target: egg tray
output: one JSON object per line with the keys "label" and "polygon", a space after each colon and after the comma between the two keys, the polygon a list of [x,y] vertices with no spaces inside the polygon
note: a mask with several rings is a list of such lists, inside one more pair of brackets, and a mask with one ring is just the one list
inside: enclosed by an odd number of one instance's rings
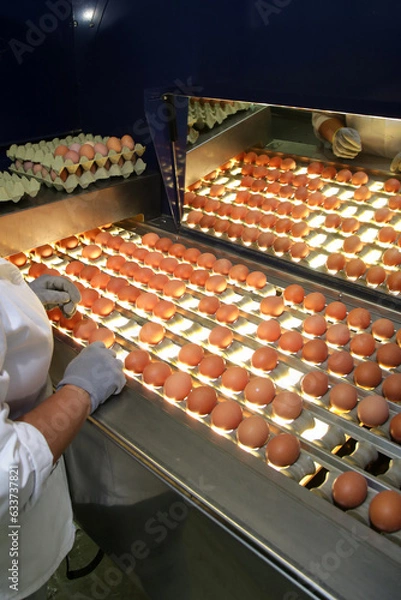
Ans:
{"label": "egg tray", "polygon": [[[74,163],[70,160],[65,161],[62,156],[54,156],[54,150],[60,145],[64,145],[69,146],[74,143],[78,143],[82,145],[89,142],[106,144],[110,136],[103,137],[99,135],[86,134],[82,133],[77,136],[68,136],[65,138],[55,138],[50,141],[41,141],[37,143],[29,143],[22,145],[13,144],[6,152],[7,156],[15,163],[16,161],[29,162],[40,165],[48,170],[53,169],[58,176],[65,169],[68,174],[75,174],[79,167],[85,171],[89,171],[93,165],[100,167],[104,167],[108,160],[113,164],[118,163],[121,158],[126,161],[132,160],[134,156],[141,157],[144,153],[146,149],[142,144],[136,143],[133,150],[123,146],[121,153],[110,149],[106,157],[97,152],[94,159],[88,160],[85,156],[80,157],[79,163]],[[17,163],[17,169],[23,166]],[[31,167],[27,172],[33,168]]]}
{"label": "egg tray", "polygon": [[[358,186],[330,180],[323,180],[324,186],[319,190],[326,196],[338,196],[343,202],[339,208],[329,210],[319,206],[306,205],[311,213],[304,219],[293,219],[291,215],[277,212],[284,203],[289,203],[295,206],[304,202],[265,192],[255,192],[266,198],[275,197],[279,203],[275,211],[264,210],[260,207],[249,207],[250,211],[258,211],[264,215],[273,214],[277,217],[276,223],[268,228],[261,228],[257,223],[247,224],[244,219],[232,220],[230,216],[222,217],[212,211],[206,212],[203,208],[184,203],[184,209],[182,222],[184,226],[211,236],[217,236],[235,246],[244,246],[270,256],[293,262],[310,270],[322,272],[343,281],[350,281],[358,285],[396,296],[400,294],[401,289],[389,289],[387,284],[388,276],[399,271],[399,265],[390,266],[381,263],[383,253],[387,250],[395,248],[401,252],[397,239],[393,242],[380,242],[376,237],[383,226],[393,227],[397,235],[401,232],[401,209],[392,209],[393,217],[384,223],[374,221],[375,210],[385,207],[394,194],[383,190],[385,178],[375,174],[368,185],[372,192],[371,198],[363,202],[354,200],[353,195]],[[242,177],[241,170],[246,163],[236,158],[232,158],[231,167],[216,171],[188,188],[196,193],[197,197],[216,200],[222,204],[246,207],[246,204],[236,204],[234,200],[237,192],[251,190],[240,185]],[[220,234],[215,232],[213,226],[199,224],[188,224],[188,215],[196,211],[203,216],[211,215],[218,219],[240,224],[246,228],[255,229],[255,235],[269,231],[279,238],[287,237],[290,241],[290,249],[285,252],[275,251],[272,243],[271,247],[259,247],[257,242],[245,242],[240,238],[231,238],[225,233]],[[359,258],[363,260],[367,269],[380,265],[384,267],[386,274],[384,282],[377,284],[368,283],[365,272],[356,277],[348,276],[343,268],[336,272],[327,268],[326,264],[328,257],[334,253],[341,253],[343,244],[352,235],[358,235],[363,243],[362,250],[353,254],[343,252],[346,262]],[[358,230],[347,233],[338,228],[330,228],[325,225],[325,219],[330,215],[339,215],[343,220],[350,217],[356,217],[360,223]],[[296,237],[291,232],[277,233],[275,227],[279,221],[286,218],[291,219],[293,224],[304,221],[311,229],[306,235]],[[297,242],[304,242],[308,248],[309,254],[304,258],[294,258],[291,254],[291,247]],[[308,160],[294,157],[298,162],[294,175],[307,173]],[[226,190],[222,197],[210,196],[210,189],[214,184],[225,185]]]}
{"label": "egg tray", "polygon": [[126,160],[122,158],[122,164],[112,163],[109,168],[97,166],[94,170],[86,170],[77,174],[77,168],[74,173],[70,173],[64,177],[56,176],[54,181],[49,173],[44,178],[30,169],[26,171],[21,167],[17,168],[16,163],[14,163],[10,166],[10,170],[14,173],[24,175],[32,181],[36,181],[42,183],[48,187],[53,187],[58,191],[65,191],[69,193],[73,191],[79,186],[85,190],[90,184],[95,183],[100,180],[108,179],[111,177],[122,177],[127,178],[133,174],[140,175],[145,171],[147,164],[140,158],[135,158]]}
{"label": "egg tray", "polygon": [[245,102],[220,102],[204,100],[201,101],[197,98],[190,98],[188,108],[188,129],[187,142],[191,144],[195,143],[199,136],[200,131],[206,128],[210,130],[224,122],[228,117],[235,114],[240,111],[248,110],[252,104]]}
{"label": "egg tray", "polygon": [[[263,407],[251,405],[245,400],[243,392],[235,394],[222,386],[220,378],[212,382],[221,400],[235,399],[243,409],[244,415],[261,414],[270,426],[272,437],[281,432],[291,432],[299,437],[302,449],[300,457],[293,465],[279,470],[286,476],[311,489],[316,494],[333,503],[330,489],[335,477],[342,472],[352,469],[362,472],[369,483],[369,496],[360,507],[348,512],[369,526],[368,505],[376,493],[385,489],[399,489],[401,484],[401,447],[391,440],[388,430],[388,423],[391,417],[401,411],[398,404],[390,402],[390,418],[384,425],[370,430],[360,426],[355,410],[339,416],[330,410],[328,392],[319,398],[308,398],[302,391],[301,383],[303,376],[312,370],[325,371],[325,365],[311,365],[302,360],[300,355],[287,355],[279,351],[279,365],[269,373],[255,371],[250,363],[250,357],[254,349],[264,344],[277,349],[277,345],[258,341],[253,330],[262,319],[257,305],[264,296],[283,293],[283,286],[275,282],[275,274],[266,270],[270,280],[262,290],[248,289],[231,281],[228,289],[218,296],[222,303],[236,302],[241,308],[241,318],[238,323],[228,326],[234,331],[234,341],[226,351],[211,346],[207,341],[209,330],[219,323],[212,317],[199,315],[196,305],[205,292],[195,286],[188,286],[186,295],[179,300],[167,298],[178,306],[176,314],[171,320],[162,322],[166,330],[166,338],[155,347],[146,347],[139,341],[138,334],[141,327],[151,317],[131,304],[116,302],[116,309],[107,317],[94,316],[89,310],[80,306],[80,311],[116,333],[116,343],[113,347],[121,359],[135,347],[145,347],[154,359],[168,362],[174,369],[178,368],[177,349],[187,342],[201,343],[206,351],[223,356],[228,365],[244,366],[251,374],[268,376],[275,384],[277,391],[286,390],[295,391],[303,397],[304,409],[299,417],[291,422],[278,419],[273,413],[270,405]],[[75,260],[96,265],[111,275],[117,275],[105,267],[106,258],[117,253],[103,246],[103,256],[93,261],[82,259],[82,245],[89,242],[87,238],[81,238],[81,244],[66,254],[64,249],[56,244],[54,255],[41,261],[63,274],[70,261]],[[277,317],[284,329],[293,328],[301,330],[302,315],[308,316],[300,307],[287,306],[283,317]],[[109,231],[141,246],[142,236],[147,230],[139,227],[133,232],[115,227]],[[329,373],[329,386],[346,381],[354,386],[351,376],[343,377]],[[195,368],[186,368],[198,385],[206,383]],[[255,450],[246,450],[265,463],[265,447]],[[236,433],[218,430],[219,434],[237,444]],[[163,299],[163,294],[133,281],[128,281],[143,291],[152,291]],[[380,393],[380,389],[369,391],[357,388],[360,399],[372,393]],[[401,532],[387,536],[401,545]],[[211,427],[210,415],[196,418]],[[30,263],[21,268],[25,276],[29,278]],[[172,402],[181,410],[186,410],[185,402]],[[141,375],[126,374],[143,384]],[[155,393],[163,397],[162,388],[152,388]],[[246,331],[244,320],[255,327]],[[321,434],[311,435],[314,430],[323,427]],[[318,480],[322,471],[325,475],[323,482]],[[69,331],[62,330],[65,335],[72,335]],[[347,309],[354,308],[353,304],[348,304]],[[390,372],[400,372],[399,367]],[[87,288],[89,283],[81,281]],[[380,466],[375,470],[376,463]]]}
{"label": "egg tray", "polygon": [[6,171],[4,172],[0,172],[0,202],[11,201],[15,203],[22,199],[25,195],[34,198],[38,193],[41,186],[40,182],[30,179],[24,175],[20,176],[16,173],[11,174]]}

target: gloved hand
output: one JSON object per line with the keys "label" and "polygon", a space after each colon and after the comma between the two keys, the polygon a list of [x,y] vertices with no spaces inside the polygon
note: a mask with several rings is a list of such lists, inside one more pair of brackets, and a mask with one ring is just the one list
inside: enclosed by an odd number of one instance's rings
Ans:
{"label": "gloved hand", "polygon": [[390,171],[394,173],[399,172],[401,172],[401,152],[399,152],[393,159],[390,166]]}
{"label": "gloved hand", "polygon": [[94,342],[82,350],[78,356],[72,360],[65,370],[64,377],[57,386],[57,390],[68,384],[74,385],[83,389],[89,393],[91,401],[91,414],[112,395],[120,393],[126,382],[125,376],[122,369],[123,365],[121,361],[117,359],[114,351],[107,349],[103,342]]}
{"label": "gloved hand", "polygon": [[67,318],[71,317],[76,311],[76,305],[80,302],[81,298],[80,292],[74,284],[66,278],[59,276],[47,275],[43,275],[29,283],[30,287],[39,298],[46,310],[59,306],[62,311]]}
{"label": "gloved hand", "polygon": [[336,131],[333,137],[332,144],[332,151],[336,156],[344,158],[353,159],[361,152],[362,148],[361,140],[359,134],[355,129],[347,127],[342,127]]}

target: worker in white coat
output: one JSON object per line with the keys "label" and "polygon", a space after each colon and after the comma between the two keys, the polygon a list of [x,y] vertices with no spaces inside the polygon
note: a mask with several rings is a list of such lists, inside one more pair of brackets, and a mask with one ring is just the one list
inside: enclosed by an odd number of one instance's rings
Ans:
{"label": "worker in white coat", "polygon": [[315,133],[320,140],[330,142],[334,155],[350,160],[354,159],[360,152],[389,158],[389,170],[395,173],[401,172],[401,121],[392,119],[379,118],[349,114],[343,116],[325,113],[313,113],[312,122]]}
{"label": "worker in white coat", "polygon": [[43,306],[48,309],[58,304],[69,317],[73,314],[80,295],[75,286],[65,278],[45,275],[27,285],[17,267],[0,257],[0,574],[0,596],[1,600],[46,599],[46,583],[74,544],[74,530],[71,507],[62,455],[88,416],[111,395],[119,393],[125,384],[122,363],[116,359],[115,353],[98,342],[87,347],[69,364],[55,394],[49,384],[48,374],[53,348],[51,327]]}

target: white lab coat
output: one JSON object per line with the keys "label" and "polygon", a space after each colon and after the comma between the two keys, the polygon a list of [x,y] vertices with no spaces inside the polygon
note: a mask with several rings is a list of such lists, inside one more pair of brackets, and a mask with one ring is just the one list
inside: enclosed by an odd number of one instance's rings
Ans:
{"label": "white lab coat", "polygon": [[[360,136],[362,145],[362,151],[365,153],[389,158],[393,159],[396,154],[401,151],[401,120],[361,116],[349,114],[345,115],[346,126],[357,130]],[[312,122],[315,133],[319,139],[318,131],[322,123],[328,119],[335,117],[335,114],[321,113],[313,113],[312,118]]]}
{"label": "white lab coat", "polygon": [[[52,393],[48,385],[48,373],[53,347],[51,328],[45,312],[40,302],[24,281],[18,269],[0,257],[0,600],[20,600],[35,592],[49,579],[73,545],[74,531],[71,506],[64,467],[62,459],[53,467],[53,457],[44,436],[33,425],[13,420],[31,409]],[[17,470],[19,479],[17,493],[8,486],[13,484],[12,476]],[[17,522],[12,520],[18,497],[18,511]],[[15,588],[10,587],[17,579],[8,579],[14,575],[19,581]],[[18,567],[14,564],[14,572],[10,571],[16,558]]]}

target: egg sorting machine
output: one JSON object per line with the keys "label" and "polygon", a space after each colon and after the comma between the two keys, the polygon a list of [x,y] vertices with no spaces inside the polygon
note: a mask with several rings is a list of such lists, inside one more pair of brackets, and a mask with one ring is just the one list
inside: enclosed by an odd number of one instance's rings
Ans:
{"label": "egg sorting machine", "polygon": [[[93,261],[82,258],[82,251],[99,232],[79,233],[112,222],[105,232],[134,244],[142,275],[130,278],[131,286],[174,304],[174,316],[163,320],[113,295],[114,310],[106,316],[92,315],[88,307],[79,310],[115,332],[117,353],[123,358],[138,346],[148,351],[153,361],[165,361],[174,372],[182,368],[178,354],[187,343],[198,343],[207,356],[216,355],[225,361],[224,369],[240,366],[252,378],[261,376],[273,382],[276,395],[289,389],[303,400],[300,415],[282,419],[270,404],[250,402],[243,389],[231,389],[196,366],[188,370],[194,386],[209,384],[218,392],[219,402],[236,400],[246,418],[257,413],[269,424],[271,440],[290,432],[300,443],[299,457],[293,464],[282,467],[266,461],[266,445],[255,450],[238,443],[236,431],[213,426],[213,417],[196,415],[188,409],[188,402],[166,397],[161,386],[143,385],[143,374],[130,372],[126,390],[91,417],[66,456],[75,514],[91,536],[130,575],[137,575],[152,598],[352,598],[396,598],[401,560],[401,532],[379,533],[369,524],[369,504],[381,490],[400,490],[400,447],[389,435],[389,421],[400,411],[397,402],[389,401],[389,416],[383,424],[372,427],[361,426],[356,407],[348,412],[334,411],[328,394],[336,385],[346,383],[357,392],[359,401],[373,393],[382,394],[384,382],[400,368],[377,363],[379,346],[392,343],[400,327],[398,294],[332,275],[291,259],[291,255],[215,234],[213,228],[187,223],[191,209],[207,216],[204,205],[195,207],[185,202],[179,139],[173,134],[172,161],[159,149],[160,162],[176,223],[180,223],[179,231],[161,212],[157,176],[148,175],[78,196],[67,196],[50,205],[38,196],[32,209],[4,212],[2,230],[6,232],[1,253],[7,255],[50,242],[54,254],[40,261],[70,275],[68,267],[75,260],[95,266],[113,277],[108,261],[117,251],[105,243],[101,256]],[[290,121],[271,108],[253,109],[200,139],[187,157],[187,193],[213,200],[211,185],[233,184],[247,164],[243,151],[257,148],[256,155],[296,159],[295,174],[316,159],[334,164],[310,145],[285,141],[289,125],[300,135],[302,121]],[[383,318],[393,322],[394,333],[386,339],[375,339],[374,353],[352,352],[348,340],[343,347],[326,343],[327,358],[306,360],[304,350],[313,339],[305,326],[308,317],[321,316],[332,302],[342,302],[347,312],[341,321],[324,319],[328,328],[344,323],[354,308],[369,311],[372,324]],[[192,268],[191,274],[202,269],[185,257],[188,248],[197,248],[206,261],[203,279],[185,278],[185,288],[177,297],[165,294],[159,283],[150,288],[144,269],[157,276],[169,273],[144,260],[155,252]],[[349,470],[364,475],[368,484],[367,498],[358,507],[345,511],[334,504],[331,487],[337,475]],[[55,325],[55,352],[52,371],[56,380],[83,342],[71,330]],[[235,306],[239,310],[234,322],[219,321],[213,313],[199,312],[200,301],[217,296],[220,307]],[[305,297],[323,295],[325,307],[315,313],[290,298],[290,285],[302,285]],[[252,277],[243,280],[213,270],[212,254],[237,266],[240,262]],[[354,380],[355,371],[365,360],[382,378],[375,388]],[[146,345],[141,338],[142,328],[149,319],[164,325],[160,343]],[[353,359],[349,373],[327,365],[331,357],[343,351]],[[210,332],[222,324],[232,334],[228,346],[211,344]],[[281,334],[277,340],[262,338],[263,321],[278,320]],[[269,347],[277,364],[255,367],[254,352]],[[236,184],[219,196],[221,205],[234,205],[233,196],[246,187]],[[296,332],[304,348],[289,351],[281,340],[289,333]],[[320,374],[324,393],[315,392],[305,385],[307,374]],[[77,234],[77,247],[67,250],[56,241]],[[272,297],[282,305],[275,315],[266,306]],[[112,573],[107,581],[97,582],[98,592],[114,585]],[[384,181],[385,172],[376,164],[372,169],[377,181]],[[27,276],[37,254],[31,252],[23,269]],[[146,214],[144,224],[128,218],[140,213]],[[9,229],[17,217],[20,225],[12,235]],[[362,333],[350,326],[351,340]],[[178,183],[182,198],[171,196]],[[157,246],[159,239],[172,241],[164,247]],[[314,207],[316,219],[326,209]],[[75,280],[89,287],[77,272]],[[281,197],[265,191],[264,198]],[[219,168],[229,162],[230,173]],[[327,331],[316,338],[327,340]],[[364,333],[372,332],[370,323]]]}

